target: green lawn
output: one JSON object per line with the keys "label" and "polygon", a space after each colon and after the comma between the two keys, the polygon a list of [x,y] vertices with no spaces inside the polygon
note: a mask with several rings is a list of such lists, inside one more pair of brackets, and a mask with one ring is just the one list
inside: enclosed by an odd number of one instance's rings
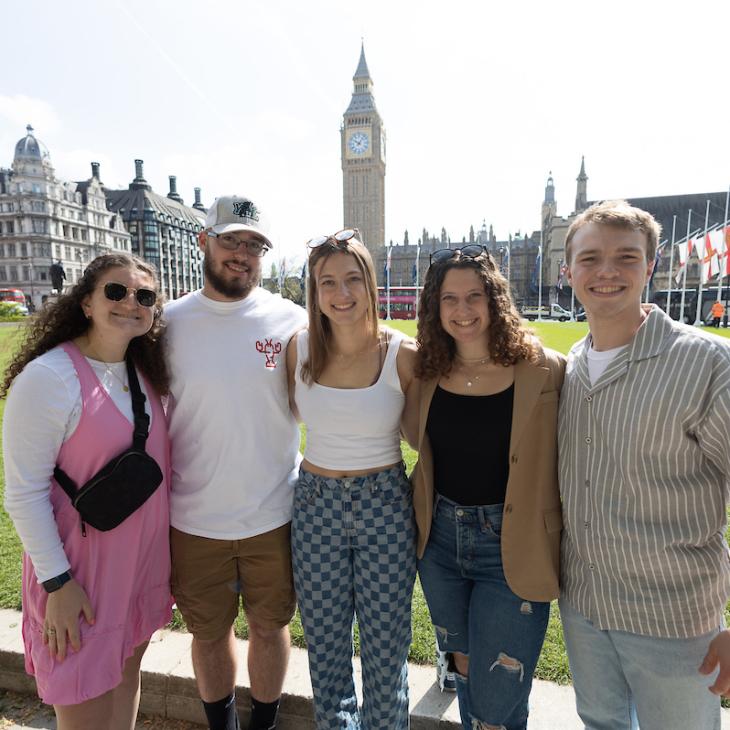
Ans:
{"label": "green lawn", "polygon": [[[21,546],[5,510],[0,509],[0,607],[20,609],[20,580]],[[570,681],[570,675],[557,606],[553,604],[546,640],[536,672],[537,677],[563,683]],[[418,582],[414,594],[412,615],[413,639],[410,654],[410,660],[420,664],[434,661],[434,639],[427,608]],[[530,325],[547,346],[565,353],[575,341],[587,333],[587,325],[578,323],[536,322]],[[0,326],[0,371],[4,367],[17,340],[18,328]],[[291,624],[292,644],[304,647],[301,624],[297,615]],[[388,323],[410,335],[415,335],[415,321],[393,321]],[[414,466],[416,454],[407,445],[403,444],[403,455],[409,472]],[[247,635],[247,626],[242,612],[236,622],[236,634],[244,639]],[[708,332],[730,338],[730,328],[717,330],[706,328]],[[173,620],[173,625],[184,630],[184,625],[178,613]],[[0,497],[4,491],[4,477],[0,470]],[[0,421],[5,402],[0,401]],[[726,617],[730,622],[730,610]]]}

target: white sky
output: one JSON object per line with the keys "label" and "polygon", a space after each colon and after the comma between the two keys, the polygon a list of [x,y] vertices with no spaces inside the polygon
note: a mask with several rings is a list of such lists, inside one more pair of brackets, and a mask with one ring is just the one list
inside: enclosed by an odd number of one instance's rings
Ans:
{"label": "white sky", "polygon": [[552,169],[560,215],[572,212],[581,154],[586,156],[589,199],[726,190],[730,181],[729,2],[697,0],[691,4],[649,0],[600,2],[545,0],[514,2],[461,1],[225,0],[4,0],[0,9],[3,59],[0,65],[0,166],[10,166],[14,145],[30,122],[50,151],[57,174],[64,179],[88,179],[91,160],[101,162],[101,178],[108,187],[126,187],[134,176],[134,158],[145,160],[145,176],[159,194],[168,193],[168,175],[177,174],[179,193],[192,205],[194,186],[201,186],[205,205],[219,194],[234,193],[252,196],[274,221],[278,256],[302,255],[305,240],[343,227],[339,125],[349,100],[363,36],[377,106],[387,131],[386,237],[400,243],[406,227],[414,244],[423,227],[437,234],[443,225],[455,241],[486,219],[499,237],[537,229],[546,176]]}

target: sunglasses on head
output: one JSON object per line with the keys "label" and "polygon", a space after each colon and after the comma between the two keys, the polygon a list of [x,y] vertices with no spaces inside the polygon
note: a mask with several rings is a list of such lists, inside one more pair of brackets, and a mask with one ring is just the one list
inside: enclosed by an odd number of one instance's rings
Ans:
{"label": "sunglasses on head", "polygon": [[343,245],[353,239],[359,239],[359,230],[356,228],[347,228],[328,236],[323,235],[310,239],[307,243],[308,248],[313,249],[318,247],[328,242],[333,242],[337,245]]}
{"label": "sunglasses on head", "polygon": [[429,266],[436,264],[445,262],[457,257],[464,258],[474,259],[478,257],[483,253],[487,254],[487,258],[491,260],[490,254],[485,246],[480,244],[469,244],[459,248],[449,248],[437,250],[429,255]]}
{"label": "sunglasses on head", "polygon": [[130,291],[134,292],[136,300],[141,306],[148,307],[153,307],[157,300],[157,295],[155,291],[143,288],[137,289],[114,282],[107,282],[104,287],[104,292],[105,296],[108,300],[118,302],[125,299]]}

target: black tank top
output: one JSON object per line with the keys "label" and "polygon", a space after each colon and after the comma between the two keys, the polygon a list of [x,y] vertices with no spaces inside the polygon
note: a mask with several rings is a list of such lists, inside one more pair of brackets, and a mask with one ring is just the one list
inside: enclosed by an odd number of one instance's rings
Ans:
{"label": "black tank top", "polygon": [[492,395],[478,396],[454,394],[437,386],[430,405],[426,429],[432,449],[434,465],[434,488],[443,496],[461,505],[490,505],[504,502],[509,471],[509,452],[514,394],[514,384],[505,390]]}

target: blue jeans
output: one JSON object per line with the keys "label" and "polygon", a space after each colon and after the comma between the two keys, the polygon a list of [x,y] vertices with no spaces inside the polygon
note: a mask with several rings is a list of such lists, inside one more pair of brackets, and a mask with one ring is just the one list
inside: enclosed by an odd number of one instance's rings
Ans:
{"label": "blue jeans", "polygon": [[715,681],[717,672],[707,676],[699,674],[698,669],[712,640],[720,629],[704,635],[688,639],[671,639],[650,637],[621,631],[600,630],[562,598],[560,607],[566,645],[573,678],[578,713],[587,730],[649,730],[720,730],[720,698],[707,690]]}
{"label": "blue jeans", "polygon": [[464,507],[437,495],[429,540],[423,557],[419,564],[419,574],[435,628],[440,649],[448,653],[458,652],[469,656],[468,678],[457,674],[457,688],[462,724],[467,730],[496,727],[506,730],[523,730],[527,727],[528,701],[534,671],[543,643],[549,616],[549,602],[527,601],[513,593],[507,584],[502,565],[500,537],[503,505]]}
{"label": "blue jeans", "polygon": [[[375,474],[343,479],[324,478],[302,470],[295,492],[292,526],[292,551],[295,588],[307,645],[317,730],[404,730],[409,727],[407,664],[411,635],[411,600],[416,568],[415,529],[411,488],[401,465]],[[353,620],[356,613],[360,634],[363,693],[362,713],[358,712],[353,676]]]}

